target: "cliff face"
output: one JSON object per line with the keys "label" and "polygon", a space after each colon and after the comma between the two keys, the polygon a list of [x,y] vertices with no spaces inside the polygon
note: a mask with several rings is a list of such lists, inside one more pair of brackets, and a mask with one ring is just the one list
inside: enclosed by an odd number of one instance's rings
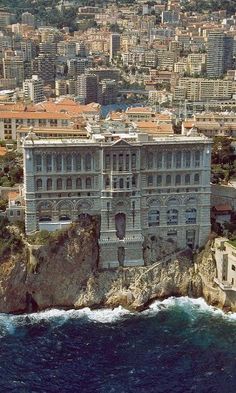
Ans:
{"label": "cliff face", "polygon": [[68,307],[72,307],[75,301],[83,288],[87,285],[87,281],[91,275],[97,268],[98,253],[97,236],[97,225],[91,224],[85,228],[74,226],[66,232],[59,235],[57,239],[49,241],[47,245],[39,247],[31,246],[26,244],[21,255],[9,256],[9,258],[0,265],[0,312],[29,311],[41,309],[55,306]]}
{"label": "cliff face", "polygon": [[[190,296],[195,297],[204,296],[210,303],[224,307],[226,303],[214,281],[214,271],[215,267],[209,245],[206,247],[205,251],[196,258],[194,263],[191,253],[185,252],[177,254],[173,257],[163,257],[160,262],[137,268],[127,268],[99,271],[97,267],[99,251],[98,242],[99,223],[93,222],[83,227],[78,225],[74,226],[54,239],[49,240],[47,244],[39,247],[31,246],[26,243],[20,255],[10,255],[0,264],[0,312],[30,312],[52,307],[74,308],[89,307],[111,307],[122,305],[130,309],[141,310],[151,301],[158,298],[165,298],[169,296]],[[150,245],[148,240],[148,248],[145,252],[150,254]],[[152,249],[151,260],[155,254],[155,250]],[[171,253],[173,245],[169,246]],[[162,249],[167,249],[166,248],[162,243]]]}

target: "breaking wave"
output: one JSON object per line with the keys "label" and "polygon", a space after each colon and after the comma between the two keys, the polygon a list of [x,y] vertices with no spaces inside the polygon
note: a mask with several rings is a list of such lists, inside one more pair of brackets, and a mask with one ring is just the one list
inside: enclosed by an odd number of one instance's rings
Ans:
{"label": "breaking wave", "polygon": [[236,313],[225,313],[221,310],[209,305],[201,298],[194,299],[187,297],[171,297],[162,301],[155,301],[144,311],[140,313],[136,312],[131,312],[120,306],[113,309],[102,309],[92,310],[89,308],[85,308],[78,310],[73,309],[67,310],[51,309],[35,313],[18,315],[0,314],[0,337],[6,334],[13,335],[17,326],[32,325],[43,322],[55,324],[59,326],[65,324],[68,320],[79,319],[85,321],[103,324],[110,324],[125,320],[125,319],[134,317],[141,318],[152,317],[161,312],[174,310],[178,309],[183,311],[193,319],[197,319],[200,314],[208,314],[212,316],[219,317],[236,322]]}

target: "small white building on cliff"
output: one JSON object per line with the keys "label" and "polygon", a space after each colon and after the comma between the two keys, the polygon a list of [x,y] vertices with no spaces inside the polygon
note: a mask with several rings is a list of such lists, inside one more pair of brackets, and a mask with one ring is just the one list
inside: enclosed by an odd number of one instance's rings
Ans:
{"label": "small white building on cliff", "polygon": [[215,280],[218,285],[224,290],[232,290],[236,291],[236,240],[230,241],[229,239],[222,237],[215,239],[214,246],[215,259],[216,261],[217,276]]}
{"label": "small white building on cliff", "polygon": [[132,130],[127,131],[110,129],[102,133],[98,130],[87,139],[40,139],[31,133],[23,142],[25,175],[26,217],[26,230],[28,234],[40,229],[54,230],[80,219],[85,215],[97,215],[101,217],[100,246],[100,266],[105,268],[122,266],[138,266],[144,264],[143,253],[144,238],[165,240],[176,244],[176,250],[188,246],[195,248],[204,244],[210,231],[210,175],[211,143],[209,139],[203,136],[184,136],[178,135],[156,138],[144,133],[139,133]]}

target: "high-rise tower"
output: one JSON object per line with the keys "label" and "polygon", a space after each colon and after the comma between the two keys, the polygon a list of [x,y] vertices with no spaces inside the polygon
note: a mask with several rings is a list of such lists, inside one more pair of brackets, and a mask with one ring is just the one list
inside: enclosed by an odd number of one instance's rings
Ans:
{"label": "high-rise tower", "polygon": [[116,33],[112,34],[111,33],[110,40],[110,60],[112,60],[115,55],[116,57],[117,52],[119,52],[120,48],[120,34]]}
{"label": "high-rise tower", "polygon": [[226,71],[232,67],[233,51],[233,38],[226,35],[222,32],[218,31],[213,31],[209,33],[208,39],[207,60],[207,77],[218,77],[223,75]]}

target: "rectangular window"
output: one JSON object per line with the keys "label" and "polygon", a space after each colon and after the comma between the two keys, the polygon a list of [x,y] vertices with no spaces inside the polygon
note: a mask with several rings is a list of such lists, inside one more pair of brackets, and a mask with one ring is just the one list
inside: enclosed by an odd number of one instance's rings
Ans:
{"label": "rectangular window", "polygon": [[181,168],[182,160],[182,153],[180,152],[176,152],[176,168]]}
{"label": "rectangular window", "polygon": [[46,126],[47,122],[46,123],[46,119],[39,119],[39,127],[44,126]]}
{"label": "rectangular window", "polygon": [[105,157],[105,170],[109,170],[110,168],[110,154],[106,154]]}
{"label": "rectangular window", "polygon": [[81,169],[81,158],[80,154],[76,154],[75,159],[75,169],[76,171],[80,171]]}
{"label": "rectangular window", "polygon": [[117,169],[117,164],[116,155],[113,155],[113,171],[116,171]]}
{"label": "rectangular window", "polygon": [[38,153],[35,157],[36,172],[41,172],[42,170],[42,156],[39,154]]}
{"label": "rectangular window", "polygon": [[66,158],[66,171],[68,172],[72,171],[72,157],[71,155],[67,155]]}
{"label": "rectangular window", "polygon": [[170,186],[171,184],[171,175],[167,175],[166,178],[166,186]]}
{"label": "rectangular window", "polygon": [[157,186],[161,186],[162,184],[162,177],[163,176],[159,175],[157,177]]}
{"label": "rectangular window", "polygon": [[195,167],[199,167],[200,165],[200,151],[195,151],[194,158],[194,165]]}
{"label": "rectangular window", "polygon": [[61,155],[57,155],[56,158],[56,171],[60,172],[61,170],[62,172],[62,157]]}
{"label": "rectangular window", "polygon": [[128,171],[129,171],[129,154],[127,154],[126,157],[125,166],[125,170]]}
{"label": "rectangular window", "polygon": [[119,154],[119,171],[123,171],[123,154]]}
{"label": "rectangular window", "polygon": [[191,153],[190,151],[186,151],[185,154],[185,167],[188,168],[191,166]]}
{"label": "rectangular window", "polygon": [[134,152],[132,155],[131,161],[131,165],[132,169],[136,169],[136,155]]}
{"label": "rectangular window", "polygon": [[147,152],[147,163],[148,169],[152,169],[153,167],[153,153],[151,152]]}
{"label": "rectangular window", "polygon": [[157,167],[158,169],[162,168],[162,153],[158,153],[157,156]]}
{"label": "rectangular window", "polygon": [[166,157],[166,168],[169,169],[172,167],[172,154],[171,152],[167,152]]}
{"label": "rectangular window", "polygon": [[153,176],[151,175],[149,175],[147,179],[147,182],[148,186],[153,186]]}
{"label": "rectangular window", "polygon": [[52,170],[52,156],[48,154],[47,156],[46,154],[46,170],[47,172],[51,172]]}

